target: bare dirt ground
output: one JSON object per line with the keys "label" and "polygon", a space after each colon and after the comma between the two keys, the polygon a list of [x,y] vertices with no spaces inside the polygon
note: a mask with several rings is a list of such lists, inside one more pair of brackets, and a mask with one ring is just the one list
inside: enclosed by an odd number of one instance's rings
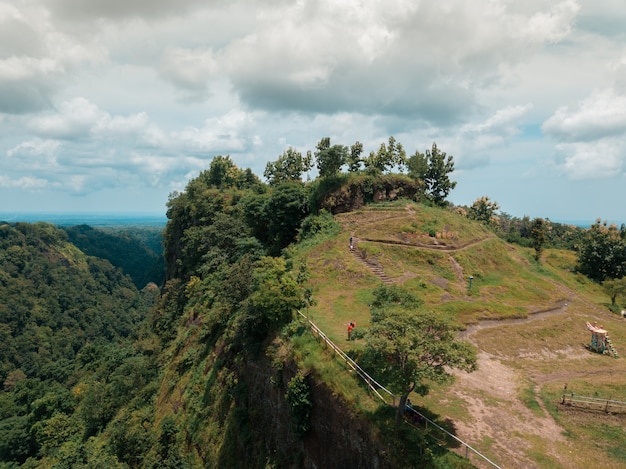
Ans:
{"label": "bare dirt ground", "polygon": [[[517,372],[504,365],[496,358],[485,352],[479,352],[479,370],[470,374],[459,374],[454,393],[467,404],[467,410],[471,417],[467,422],[455,422],[458,436],[465,441],[483,441],[487,438],[493,440],[491,451],[498,455],[497,464],[502,465],[504,461],[509,463],[501,467],[533,468],[540,467],[524,455],[529,448],[528,441],[529,437],[546,441],[545,450],[558,460],[560,451],[555,448],[556,442],[567,444],[567,440],[562,436],[563,430],[546,411],[543,417],[537,416],[517,398],[519,387],[521,383]],[[471,461],[478,467],[493,467],[472,456]],[[565,461],[559,461],[566,467]],[[489,398],[476,397],[477,395]]]}
{"label": "bare dirt ground", "polygon": [[[613,321],[609,313],[562,284],[553,282],[563,299],[548,310],[536,311],[521,319],[485,320],[470,326],[460,335],[478,348],[478,370],[470,374],[457,372],[455,383],[449,392],[436,400],[443,410],[448,406],[461,406],[466,417],[454,419],[455,434],[462,440],[481,451],[501,468],[540,469],[586,469],[591,460],[606,469],[625,467],[609,460],[605,454],[583,458],[577,457],[581,452],[590,451],[585,442],[574,441],[554,419],[539,397],[539,393],[544,386],[564,386],[573,379],[614,380],[616,375],[624,375],[624,367],[605,366],[612,362],[602,361],[600,366],[589,365],[590,353],[585,347],[586,334],[584,325],[586,320]],[[369,239],[366,241],[384,244],[399,244],[407,248],[442,250],[452,253],[485,241],[481,239],[463,245],[439,246],[415,243],[409,244]],[[626,424],[626,416],[594,415],[590,417],[576,414],[582,425],[591,420],[619,427],[621,423]],[[493,465],[460,447],[456,450],[478,468],[493,468]],[[467,279],[462,267],[451,254],[450,259],[457,283],[464,284]],[[444,289],[450,280],[437,277],[430,280]],[[577,413],[554,402],[552,411]],[[565,338],[557,338],[548,334],[561,328],[566,331]],[[547,332],[548,336],[545,340],[531,335]],[[373,270],[383,281],[387,280],[383,273]],[[400,282],[413,276],[405,274],[406,278],[393,279]],[[353,228],[352,235],[359,241]]]}
{"label": "bare dirt ground", "polygon": [[[484,321],[467,329],[461,335],[478,347],[478,370],[470,374],[458,372],[452,395],[464,402],[469,418],[454,422],[458,437],[467,442],[481,442],[490,447],[489,452],[496,455],[494,462],[504,468],[534,468],[557,467],[574,469],[584,467],[573,456],[584,448],[565,437],[565,430],[557,424],[539,398],[534,400],[540,409],[531,410],[520,398],[521,390],[530,388],[537,394],[541,386],[550,383],[567,384],[570,380],[590,375],[610,375],[613,371],[606,369],[582,372],[558,367],[558,359],[565,355],[568,360],[581,360],[590,354],[583,346],[577,344],[557,353],[542,351],[528,352],[516,350],[519,361],[532,360],[556,361],[557,365],[549,371],[526,370],[522,367],[512,367],[506,364],[511,358],[486,351],[486,340],[502,327],[537,321],[555,320],[559,315],[572,314],[567,302],[554,309],[531,315],[527,318],[502,321]],[[478,468],[495,467],[473,455],[470,459]],[[622,416],[603,416],[620,422],[626,422]],[[598,312],[598,308],[582,300],[591,312]],[[621,467],[606,462],[601,466],[606,468]],[[598,416],[588,417],[598,421]],[[576,294],[572,291],[567,291],[571,296]],[[484,329],[492,329],[488,334]],[[459,453],[466,452],[460,448]]]}

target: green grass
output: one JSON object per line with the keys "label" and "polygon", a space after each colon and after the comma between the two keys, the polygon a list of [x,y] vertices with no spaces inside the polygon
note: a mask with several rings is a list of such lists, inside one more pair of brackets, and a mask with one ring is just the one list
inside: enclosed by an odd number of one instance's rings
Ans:
{"label": "green grass", "polygon": [[520,398],[526,407],[539,417],[544,417],[544,412],[538,400],[533,386],[524,388],[521,392]]}
{"label": "green grass", "polygon": [[[377,259],[388,278],[394,278],[424,301],[426,307],[466,326],[487,319],[523,319],[534,313],[569,303],[566,313],[524,323],[501,324],[496,328],[478,330],[471,338],[479,347],[525,378],[524,383],[534,383],[529,377],[545,377],[537,395],[534,384],[520,389],[518,399],[539,418],[546,418],[541,402],[563,429],[563,433],[571,442],[600,439],[599,456],[575,455],[573,467],[593,466],[595,456],[605,462],[624,462],[625,435],[623,429],[611,424],[607,426],[590,425],[589,420],[556,411],[564,383],[557,375],[568,375],[567,381],[579,394],[594,393],[626,402],[626,388],[622,378],[626,373],[626,362],[587,352],[583,345],[589,341],[584,322],[598,320],[608,324],[613,341],[620,354],[626,356],[626,321],[621,321],[606,309],[607,298],[599,286],[574,271],[576,263],[575,252],[547,249],[540,262],[534,261],[534,250],[503,242],[486,228],[451,211],[405,202],[373,207],[335,216],[342,227],[340,235],[312,240],[294,250],[294,258],[306,259],[317,305],[309,309],[310,318],[336,343],[345,350],[362,348],[364,340],[347,341],[346,326],[349,321],[357,321],[357,328],[367,329],[370,319],[369,307],[373,289],[382,282],[372,271],[357,261],[347,248],[350,235],[359,239],[358,248]],[[371,409],[367,393],[341,365],[333,364],[333,356],[316,341],[304,337],[295,339],[293,346],[303,363],[349,402],[363,409]],[[414,403],[422,403],[435,418],[463,421],[471,419],[465,401],[452,391],[453,386],[435,386],[427,398],[415,396]],[[529,436],[526,455],[540,467],[558,467],[555,461],[544,454],[544,442]],[[492,406],[507,406],[506,402],[484,393],[473,396]],[[486,437],[478,443],[483,450],[492,452],[493,441]],[[468,288],[468,275],[474,276],[472,288]],[[427,236],[433,231],[440,234],[440,238]]]}

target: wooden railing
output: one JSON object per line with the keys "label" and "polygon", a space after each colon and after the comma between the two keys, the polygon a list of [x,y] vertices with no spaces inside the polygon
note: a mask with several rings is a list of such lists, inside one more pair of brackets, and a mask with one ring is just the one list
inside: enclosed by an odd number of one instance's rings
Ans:
{"label": "wooden railing", "polygon": [[581,408],[592,410],[601,411],[608,413],[626,413],[626,402],[622,401],[579,395],[572,393],[562,395],[561,404]]}

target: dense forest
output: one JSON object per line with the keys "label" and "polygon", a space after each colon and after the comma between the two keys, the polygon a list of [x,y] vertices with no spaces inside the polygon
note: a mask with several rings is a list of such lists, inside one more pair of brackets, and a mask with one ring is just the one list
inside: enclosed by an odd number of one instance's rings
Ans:
{"label": "dense forest", "polygon": [[96,229],[90,226],[83,224],[62,228],[67,232],[69,241],[77,247],[87,255],[105,259],[131,277],[135,285],[139,290],[151,282],[161,286],[164,279],[165,265],[163,257],[162,228],[152,227],[131,228],[133,227],[105,228]]}
{"label": "dense forest", "polygon": [[[597,243],[614,255],[600,282],[624,277],[626,231],[598,223],[588,230],[527,217],[520,219],[499,212],[499,206],[484,196],[469,207],[454,207],[446,200],[455,183],[448,178],[454,171],[453,159],[435,146],[407,157],[401,145],[392,138],[364,158],[359,141],[350,147],[320,141],[313,154],[302,155],[291,148],[265,168],[266,184],[250,171],[238,168],[228,157],[218,156],[179,193],[172,193],[167,203],[168,224],[162,233],[111,233],[84,225],[62,229],[44,223],[0,225],[0,377],[0,468],[25,467],[146,467],[309,467],[320,462],[304,441],[312,397],[311,384],[291,369],[293,363],[281,354],[281,346],[302,332],[293,322],[294,312],[315,302],[307,282],[307,264],[294,261],[290,245],[338,233],[332,215],[370,204],[403,198],[455,211],[484,224],[504,239],[535,248],[539,260],[541,250],[548,246],[578,250],[581,271],[595,272]],[[371,436],[371,448],[339,447],[346,455],[333,454],[333,466],[348,465],[358,456],[387,468],[400,465],[391,455],[383,463],[374,456],[386,444]],[[399,452],[406,461],[432,463],[428,440]],[[259,407],[260,380],[273,383],[265,392],[277,395],[273,416]],[[281,433],[268,430],[272,418],[287,419]],[[302,180],[315,161],[319,176],[311,182]],[[383,305],[376,314],[386,318]]]}
{"label": "dense forest", "polygon": [[[67,462],[68,467],[77,467],[72,463],[79,451],[83,454],[87,449],[89,438],[98,433],[109,423],[119,409],[134,398],[156,374],[153,352],[141,349],[138,327],[147,316],[150,304],[158,293],[156,286],[148,287],[143,294],[137,290],[130,278],[106,260],[85,254],[69,241],[66,232],[51,225],[42,223],[30,224],[18,223],[0,225],[0,329],[2,345],[0,352],[0,378],[4,385],[0,398],[0,459],[5,468],[35,460],[41,460],[44,467],[63,453],[74,453]],[[107,457],[94,456],[106,464]]]}

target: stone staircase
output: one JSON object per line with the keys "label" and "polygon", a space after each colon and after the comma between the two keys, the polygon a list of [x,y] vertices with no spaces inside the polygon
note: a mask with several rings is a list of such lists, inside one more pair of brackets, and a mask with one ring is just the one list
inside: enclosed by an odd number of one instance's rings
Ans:
{"label": "stone staircase", "polygon": [[395,280],[390,278],[385,275],[383,268],[376,258],[368,257],[365,251],[358,250],[358,240],[354,237],[351,251],[356,260],[367,267],[369,270],[383,282],[383,284],[390,285],[395,283]]}

